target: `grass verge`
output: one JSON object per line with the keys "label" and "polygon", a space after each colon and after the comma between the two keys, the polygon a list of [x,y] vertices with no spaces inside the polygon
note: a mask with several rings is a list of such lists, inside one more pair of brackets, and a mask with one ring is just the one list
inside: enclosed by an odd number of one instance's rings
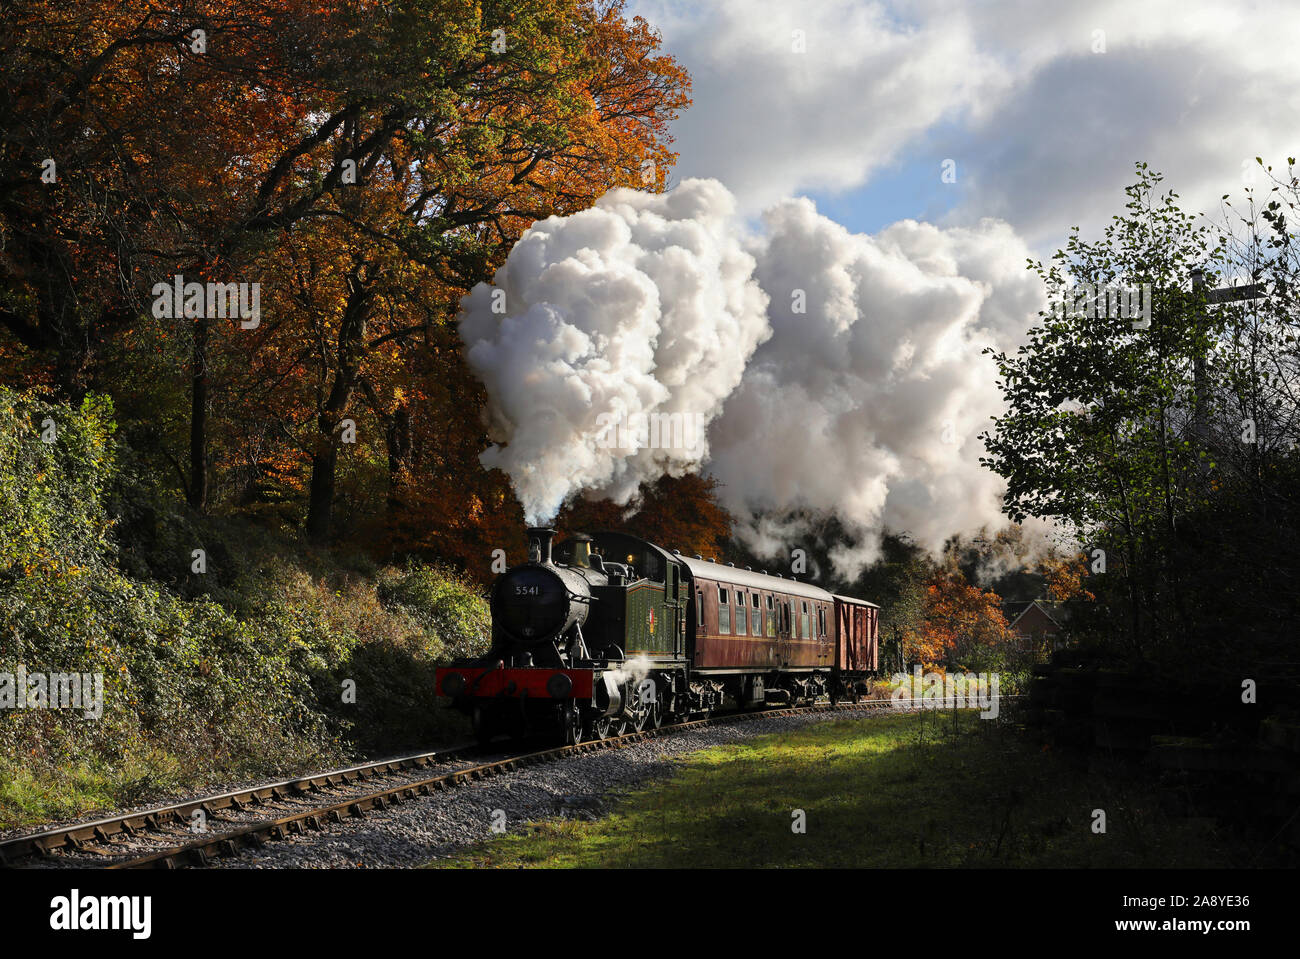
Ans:
{"label": "grass verge", "polygon": [[[980,720],[974,712],[960,714],[955,736],[950,713],[922,713],[830,722],[692,754],[673,777],[637,789],[608,816],[596,821],[554,820],[536,823],[430,864],[436,867],[682,868],[779,867],[1214,867],[1248,865],[1256,850],[1215,830],[1210,822],[1165,818],[1151,789],[1125,779],[1084,772],[1004,725]],[[1106,812],[1106,832],[1094,832],[1094,809]],[[801,810],[806,832],[794,831]]]}

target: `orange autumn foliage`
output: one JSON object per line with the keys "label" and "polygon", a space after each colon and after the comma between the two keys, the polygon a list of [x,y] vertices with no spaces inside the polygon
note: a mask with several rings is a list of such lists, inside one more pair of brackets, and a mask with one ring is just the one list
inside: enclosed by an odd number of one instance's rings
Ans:
{"label": "orange autumn foliage", "polygon": [[[689,102],[689,78],[644,19],[625,17],[623,0],[418,0],[340,5],[288,0],[220,0],[172,12],[138,0],[88,0],[71,8],[41,0],[18,0],[6,13],[7,110],[0,119],[0,160],[19,174],[0,183],[0,363],[7,380],[75,395],[89,386],[112,394],[156,475],[185,494],[194,478],[194,449],[210,464],[204,500],[212,510],[236,510],[358,541],[384,557],[412,550],[440,555],[477,571],[493,548],[509,548],[523,518],[503,475],[482,469],[484,393],[463,363],[454,325],[460,297],[490,274],[534,219],[582,210],[613,185],[662,190],[674,161],[668,124]],[[176,272],[197,280],[260,282],[261,326],[153,319],[150,288]],[[702,486],[678,494],[704,512],[716,507]],[[42,157],[58,159],[58,182],[43,185],[37,177]],[[192,383],[204,377],[203,422],[191,411]],[[206,48],[195,50],[195,29],[203,29]]]}
{"label": "orange autumn foliage", "polygon": [[1045,581],[1050,598],[1058,602],[1073,600],[1094,601],[1096,596],[1084,586],[1089,575],[1086,554],[1080,553],[1072,556],[1053,555],[1041,562],[1039,570]]}
{"label": "orange autumn foliage", "polygon": [[970,584],[960,572],[952,568],[941,568],[932,575],[925,585],[924,615],[920,624],[909,631],[905,638],[910,660],[929,666],[941,664],[960,666],[981,648],[987,650],[1012,643],[1013,636],[1000,606],[1000,598],[994,593]]}

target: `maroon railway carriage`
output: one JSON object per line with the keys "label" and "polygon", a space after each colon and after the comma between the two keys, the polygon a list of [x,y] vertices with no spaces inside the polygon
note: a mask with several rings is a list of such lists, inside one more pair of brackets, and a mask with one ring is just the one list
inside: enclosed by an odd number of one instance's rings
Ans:
{"label": "maroon railway carriage", "polygon": [[683,559],[695,603],[688,626],[695,638],[691,659],[694,677],[718,684],[739,703],[784,702],[827,695],[856,699],[865,689],[865,678],[876,669],[879,607],[866,601],[835,595],[813,584],[699,559]]}
{"label": "maroon railway carriage", "polygon": [[705,715],[730,699],[741,707],[811,701],[822,696],[858,699],[876,666],[878,607],[862,600],[835,595],[808,583],[680,555],[623,533],[578,534],[553,547],[554,529],[529,529],[529,560],[504,572],[492,588],[493,642],[487,655],[437,670],[437,691],[470,716],[482,740],[503,732],[519,735],[545,727],[573,742]]}

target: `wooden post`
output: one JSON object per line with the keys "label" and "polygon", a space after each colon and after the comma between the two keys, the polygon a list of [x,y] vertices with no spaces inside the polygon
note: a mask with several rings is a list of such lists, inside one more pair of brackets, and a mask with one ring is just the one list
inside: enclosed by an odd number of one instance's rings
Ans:
{"label": "wooden post", "polygon": [[[1205,438],[1205,412],[1208,405],[1207,361],[1204,351],[1198,350],[1194,358],[1194,382],[1193,433],[1199,441]],[[1257,283],[1239,287],[1228,287],[1205,291],[1206,305],[1257,299],[1266,295],[1265,283]],[[1198,267],[1191,270],[1193,292],[1202,292],[1205,287],[1204,270]]]}
{"label": "wooden post", "polygon": [[[1204,420],[1204,413],[1208,398],[1208,388],[1206,382],[1206,356],[1204,350],[1197,347],[1194,360],[1193,434],[1197,441],[1205,439]],[[1204,270],[1198,267],[1191,271],[1193,293],[1197,294],[1204,290]]]}

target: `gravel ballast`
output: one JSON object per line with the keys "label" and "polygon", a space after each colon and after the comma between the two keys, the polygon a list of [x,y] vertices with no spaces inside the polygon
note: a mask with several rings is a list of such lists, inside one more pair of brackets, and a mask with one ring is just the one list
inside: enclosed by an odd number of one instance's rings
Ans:
{"label": "gravel ballast", "polygon": [[594,819],[604,815],[618,798],[642,783],[670,774],[683,756],[705,748],[804,727],[810,724],[848,719],[867,721],[890,710],[766,717],[675,732],[620,748],[574,755],[555,762],[533,765],[418,799],[329,826],[321,833],[309,833],[242,852],[238,857],[212,861],[214,868],[381,868],[421,866],[461,848],[493,837],[493,824],[503,821],[507,831],[521,831],[528,822],[564,817]]}

